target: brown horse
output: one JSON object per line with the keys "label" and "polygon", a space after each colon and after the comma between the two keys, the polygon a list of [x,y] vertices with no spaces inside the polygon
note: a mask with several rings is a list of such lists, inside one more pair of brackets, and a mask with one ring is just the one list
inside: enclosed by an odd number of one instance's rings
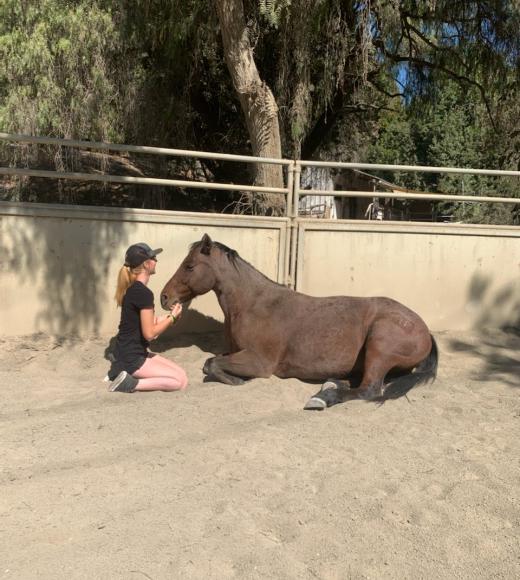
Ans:
{"label": "brown horse", "polygon": [[[233,250],[205,235],[202,240],[192,245],[188,254],[161,293],[161,304],[166,310],[176,302],[184,303],[213,289],[225,316],[225,329],[230,349],[230,353],[210,358],[205,363],[203,372],[223,383],[235,385],[243,383],[245,378],[277,376],[283,378],[293,377],[304,380],[328,380],[321,389],[306,405],[306,409],[320,409],[351,398],[375,399],[383,397],[385,377],[390,373],[411,376],[411,386],[435,379],[438,361],[437,346],[426,325],[418,315],[403,305],[389,298],[378,297],[368,298],[340,296],[319,298],[296,292],[270,280],[243,259]],[[361,379],[356,389],[344,389],[338,380],[357,377]]]}

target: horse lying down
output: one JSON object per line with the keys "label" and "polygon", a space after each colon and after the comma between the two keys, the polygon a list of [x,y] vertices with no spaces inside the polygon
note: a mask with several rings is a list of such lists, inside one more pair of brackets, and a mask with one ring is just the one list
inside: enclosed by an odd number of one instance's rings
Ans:
{"label": "horse lying down", "polygon": [[[343,296],[313,297],[289,289],[270,280],[239,256],[237,252],[205,235],[202,240],[192,245],[188,254],[160,294],[163,308],[168,309],[176,302],[186,302],[213,289],[225,316],[225,331],[231,352],[207,359],[203,369],[205,374],[225,384],[236,385],[244,383],[244,379],[275,375],[281,378],[326,381],[319,392],[308,401],[304,408],[320,410],[337,403],[356,398],[368,400],[382,399],[385,392],[385,379],[394,375],[407,378],[408,388],[435,379],[438,362],[437,346],[424,321],[410,309],[392,299],[380,297],[367,298]],[[349,379],[353,388],[344,385],[343,379]]]}

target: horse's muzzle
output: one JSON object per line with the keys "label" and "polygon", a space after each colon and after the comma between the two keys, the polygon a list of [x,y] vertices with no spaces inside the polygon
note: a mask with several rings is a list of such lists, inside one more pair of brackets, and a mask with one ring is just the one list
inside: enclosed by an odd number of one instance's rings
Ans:
{"label": "horse's muzzle", "polygon": [[163,293],[160,299],[162,308],[166,310],[170,310],[175,304],[179,302],[178,300],[172,299],[171,300],[167,293]]}

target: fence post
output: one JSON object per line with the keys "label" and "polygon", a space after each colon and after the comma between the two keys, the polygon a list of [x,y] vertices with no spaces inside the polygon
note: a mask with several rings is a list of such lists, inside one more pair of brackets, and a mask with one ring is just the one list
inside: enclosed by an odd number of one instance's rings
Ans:
{"label": "fence post", "polygon": [[287,167],[287,186],[286,209],[285,216],[288,220],[286,224],[285,237],[284,268],[283,284],[284,284],[290,287],[290,255],[291,233],[292,211],[293,194],[294,172],[294,162],[291,162]]}
{"label": "fence post", "polygon": [[297,243],[298,216],[300,183],[301,175],[301,166],[300,161],[294,161],[291,165],[293,176],[292,190],[290,194],[292,197],[292,211],[290,217],[290,256],[289,267],[288,286],[293,289],[295,289],[296,281],[296,265]]}

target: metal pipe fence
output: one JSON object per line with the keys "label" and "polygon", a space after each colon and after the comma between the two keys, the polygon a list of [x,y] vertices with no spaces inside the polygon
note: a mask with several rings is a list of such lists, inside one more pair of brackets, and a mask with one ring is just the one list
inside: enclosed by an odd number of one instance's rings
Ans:
{"label": "metal pipe fence", "polygon": [[188,150],[155,147],[151,146],[144,146],[75,140],[14,134],[0,132],[0,140],[12,142],[16,142],[34,144],[43,144],[86,149],[139,153],[159,155],[203,158],[215,160],[224,160],[251,163],[255,163],[259,162],[263,163],[279,165],[289,165],[291,161],[283,159],[258,157],[230,154],[216,153]]}
{"label": "metal pipe fence", "polygon": [[297,264],[297,250],[299,219],[300,196],[323,196],[365,198],[378,198],[462,202],[520,204],[520,198],[479,195],[465,195],[441,194],[429,192],[391,191],[376,191],[301,189],[302,170],[309,167],[360,170],[450,174],[490,176],[499,177],[520,177],[520,171],[401,165],[278,159],[198,151],[75,140],[0,133],[0,141],[41,145],[55,145],[63,147],[142,154],[159,155],[251,163],[260,163],[280,165],[286,169],[286,187],[280,188],[243,184],[127,176],[57,171],[10,167],[0,167],[0,174],[6,175],[102,182],[109,183],[191,188],[198,189],[238,191],[257,193],[271,193],[285,196],[285,215],[288,220],[288,234],[285,238],[284,282],[291,286],[295,284]]}
{"label": "metal pipe fence", "polygon": [[186,187],[198,189],[262,192],[288,195],[288,188],[280,188],[234,184],[229,183],[225,184],[209,182],[165,179],[127,176],[107,175],[85,173],[69,172],[64,172],[48,170],[35,170],[20,168],[0,167],[0,174],[17,176],[38,177],[56,179],[64,179],[84,181],[94,181],[99,182],[124,184]]}
{"label": "metal pipe fence", "polygon": [[502,197],[476,195],[466,195],[438,194],[430,192],[419,193],[403,192],[392,192],[376,190],[371,192],[366,192],[354,190],[309,190],[300,190],[300,194],[320,196],[351,197],[367,198],[382,197],[392,199],[428,200],[437,201],[452,201],[461,202],[465,201],[474,202],[499,203],[520,204],[520,198]]}
{"label": "metal pipe fence", "polygon": [[268,187],[245,184],[223,183],[124,176],[38,170],[22,168],[0,167],[0,174],[9,175],[104,182],[109,183],[151,185],[219,190],[242,191],[282,194],[286,196],[286,216],[293,219],[298,218],[299,196],[304,195],[369,198],[380,197],[395,199],[495,203],[519,204],[516,198],[491,196],[442,194],[427,192],[405,192],[340,190],[300,189],[300,179],[294,179],[295,174],[301,177],[302,169],[307,167],[345,169],[361,169],[425,173],[435,173],[505,177],[520,177],[520,171],[464,168],[381,164],[278,159],[177,149],[64,139],[11,134],[0,132],[0,141],[64,146],[75,148],[150,154],[252,163],[261,163],[281,165],[287,168],[287,187],[283,188]]}

